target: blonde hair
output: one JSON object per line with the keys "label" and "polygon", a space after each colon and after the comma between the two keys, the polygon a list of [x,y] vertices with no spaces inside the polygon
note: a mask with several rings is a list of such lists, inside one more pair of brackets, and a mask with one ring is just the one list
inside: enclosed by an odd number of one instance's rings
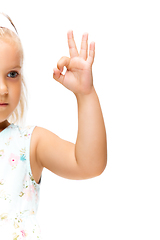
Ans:
{"label": "blonde hair", "polygon": [[[24,79],[23,72],[22,74],[21,89],[21,93],[20,100],[16,108],[11,115],[8,120],[13,123],[23,123],[25,109],[27,108],[27,88]],[[1,14],[2,14],[9,19],[10,23],[12,24],[15,29],[17,33],[16,35],[13,31],[12,31],[6,28],[0,27],[0,39],[5,40],[3,39],[8,40],[11,42],[13,42],[14,41],[18,46],[20,50],[22,59],[22,65],[23,63],[24,55],[22,45],[20,39],[17,34],[18,34],[17,30],[9,16],[3,13],[0,13]]]}

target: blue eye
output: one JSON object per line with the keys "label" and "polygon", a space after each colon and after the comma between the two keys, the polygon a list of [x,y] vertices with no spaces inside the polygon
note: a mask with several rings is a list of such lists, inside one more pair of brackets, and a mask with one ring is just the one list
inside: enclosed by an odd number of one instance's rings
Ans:
{"label": "blue eye", "polygon": [[16,78],[19,74],[15,71],[11,71],[7,76],[10,78]]}

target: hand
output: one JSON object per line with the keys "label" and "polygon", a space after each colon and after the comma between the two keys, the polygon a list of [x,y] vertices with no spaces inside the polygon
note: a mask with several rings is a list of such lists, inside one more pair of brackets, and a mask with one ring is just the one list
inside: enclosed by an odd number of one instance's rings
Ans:
{"label": "hand", "polygon": [[[73,33],[72,31],[69,31],[67,35],[68,39],[68,43],[70,55],[70,58],[66,57],[62,57],[58,62],[57,64],[57,68],[53,69],[54,70],[53,77],[55,80],[59,82],[68,89],[72,91],[75,95],[88,94],[93,90],[92,64],[93,64],[95,53],[95,44],[93,41],[90,45],[89,52],[89,56],[88,53],[88,35],[87,33],[82,36],[81,49],[79,54],[74,40]],[[65,74],[64,76],[62,73],[64,66],[68,69]]]}

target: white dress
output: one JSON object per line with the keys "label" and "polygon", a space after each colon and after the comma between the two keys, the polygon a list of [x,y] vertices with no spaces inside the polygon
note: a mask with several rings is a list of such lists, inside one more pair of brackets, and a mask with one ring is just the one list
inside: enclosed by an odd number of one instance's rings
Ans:
{"label": "white dress", "polygon": [[37,184],[33,178],[30,165],[30,142],[32,133],[34,129],[34,126],[30,127],[21,128],[17,125],[11,124],[0,133],[0,239],[7,240],[41,240],[41,233],[39,225],[36,216],[39,201],[40,185],[41,184]]}

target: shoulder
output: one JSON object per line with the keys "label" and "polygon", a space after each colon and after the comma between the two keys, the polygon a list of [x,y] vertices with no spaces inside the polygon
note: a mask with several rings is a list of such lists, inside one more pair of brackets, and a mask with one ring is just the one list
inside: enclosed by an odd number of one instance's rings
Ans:
{"label": "shoulder", "polygon": [[59,143],[58,139],[61,139],[52,132],[44,128],[36,126],[33,131],[33,133],[31,139],[31,147],[30,152],[31,162],[35,165],[37,170],[35,171],[39,171],[40,175],[44,167],[52,171],[53,169],[50,168],[51,162],[54,162],[55,155],[57,151]]}
{"label": "shoulder", "polygon": [[41,142],[47,141],[51,139],[53,140],[51,141],[53,141],[59,138],[60,139],[58,136],[49,130],[42,127],[36,126],[35,126],[33,130],[32,138],[34,139],[34,142],[35,140],[38,145]]}
{"label": "shoulder", "polygon": [[59,138],[58,136],[57,136],[52,132],[42,127],[36,126],[35,126],[33,130],[32,136],[31,139],[31,149],[32,153],[35,157],[37,161],[40,161],[41,156],[43,156],[44,152],[48,151],[48,146],[49,146],[51,142],[53,147],[54,146]]}
{"label": "shoulder", "polygon": [[32,142],[35,142],[36,144],[36,146],[45,140],[48,140],[48,138],[52,137],[52,141],[53,139],[56,135],[52,132],[42,127],[36,126],[35,126],[33,130],[32,137]]}

